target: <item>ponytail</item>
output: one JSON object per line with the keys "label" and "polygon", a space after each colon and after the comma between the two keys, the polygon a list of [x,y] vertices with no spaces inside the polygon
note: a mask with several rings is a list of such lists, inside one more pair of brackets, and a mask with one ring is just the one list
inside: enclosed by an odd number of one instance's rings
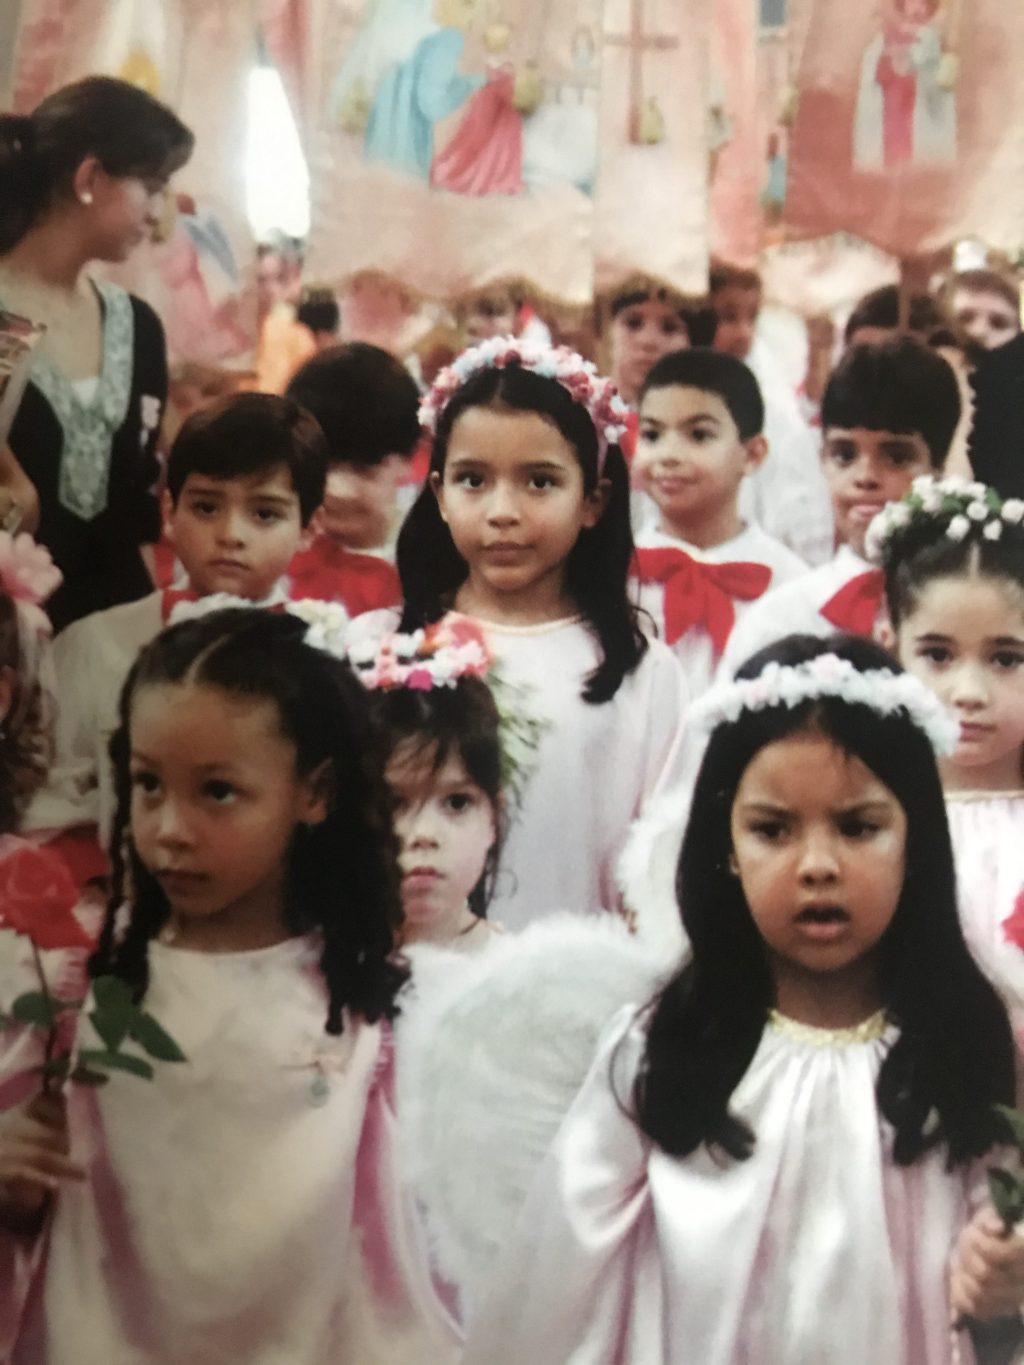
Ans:
{"label": "ponytail", "polygon": [[32,117],[0,113],[0,255],[6,253],[25,233],[36,217],[41,207],[39,200],[39,185],[33,174],[33,153],[34,131]]}

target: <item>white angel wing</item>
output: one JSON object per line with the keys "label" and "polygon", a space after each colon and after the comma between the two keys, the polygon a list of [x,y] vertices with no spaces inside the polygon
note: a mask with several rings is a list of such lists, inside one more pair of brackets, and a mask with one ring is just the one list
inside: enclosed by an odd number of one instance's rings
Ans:
{"label": "white angel wing", "polygon": [[630,827],[625,845],[616,864],[616,881],[631,922],[639,938],[669,961],[679,962],[690,950],[683,928],[676,896],[676,874],[684,834],[689,815],[690,793],[688,789],[657,795],[648,802]]}
{"label": "white angel wing", "polygon": [[441,951],[415,954],[413,997],[405,1006],[397,1028],[398,1109],[405,1167],[425,1216],[437,1267],[460,1291],[464,1306],[472,1301],[474,1289],[514,1221],[540,1163],[588,1071],[600,1035],[608,1021],[624,1004],[645,1004],[675,964],[634,936],[613,916],[585,917],[565,914],[545,919],[517,935],[498,939],[486,952],[472,959]]}

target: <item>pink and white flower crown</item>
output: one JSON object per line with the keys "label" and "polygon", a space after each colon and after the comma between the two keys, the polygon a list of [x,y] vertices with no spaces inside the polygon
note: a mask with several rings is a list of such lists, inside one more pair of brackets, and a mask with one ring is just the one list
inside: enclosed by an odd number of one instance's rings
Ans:
{"label": "pink and white flower crown", "polygon": [[482,631],[474,622],[458,618],[454,620],[445,619],[409,634],[390,634],[377,641],[352,647],[349,652],[349,659],[360,680],[369,688],[386,690],[400,687],[428,691],[436,687],[454,687],[462,676],[484,677],[491,668],[493,660]]}
{"label": "pink and white flower crown", "polygon": [[756,678],[735,680],[714,687],[689,708],[688,721],[708,733],[722,724],[736,722],[743,711],[755,711],[784,706],[792,709],[808,701],[829,697],[865,707],[884,717],[903,711],[911,722],[926,734],[937,754],[952,754],[960,739],[960,724],[949,710],[914,676],[885,669],[858,670],[850,661],[828,652],[798,665],[787,666],[770,661]]}
{"label": "pink and white flower crown", "polygon": [[565,346],[553,347],[512,337],[489,339],[464,351],[447,367],[442,369],[429,393],[420,405],[420,424],[434,436],[441,416],[451,399],[467,380],[485,370],[517,366],[558,382],[589,414],[597,432],[599,467],[603,466],[609,446],[620,442],[627,430],[629,410],[611,380],[600,375],[596,366]]}
{"label": "pink and white flower crown", "polygon": [[928,474],[915,479],[909,491],[899,501],[888,503],[870,523],[865,542],[865,554],[870,561],[884,565],[905,534],[912,529],[931,522],[947,538],[958,542],[969,538],[995,542],[1014,532],[1020,537],[1024,521],[1024,500],[1012,499],[1002,500],[996,490],[982,483],[955,476],[937,479]]}
{"label": "pink and white flower crown", "polygon": [[30,534],[24,532],[14,535],[7,531],[0,531],[0,586],[7,595],[19,605],[19,610],[32,625],[45,632],[49,632],[49,622],[41,606],[61,584],[63,576],[46,547],[36,543]]}

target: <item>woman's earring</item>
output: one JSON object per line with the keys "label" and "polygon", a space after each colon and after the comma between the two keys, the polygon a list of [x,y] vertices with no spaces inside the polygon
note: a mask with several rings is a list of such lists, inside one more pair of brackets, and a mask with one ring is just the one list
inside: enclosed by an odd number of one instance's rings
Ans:
{"label": "woman's earring", "polygon": [[85,190],[79,196],[80,202],[84,205],[91,205],[93,201],[93,197],[92,192]]}
{"label": "woman's earring", "polygon": [[734,853],[731,853],[729,858],[728,869],[730,875],[739,878],[739,870]]}

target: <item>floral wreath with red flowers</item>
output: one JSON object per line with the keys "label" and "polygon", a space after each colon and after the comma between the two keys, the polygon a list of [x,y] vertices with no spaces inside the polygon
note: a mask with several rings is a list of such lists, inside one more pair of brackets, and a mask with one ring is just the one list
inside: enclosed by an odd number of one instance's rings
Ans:
{"label": "floral wreath with red flowers", "polygon": [[511,337],[489,339],[464,351],[447,367],[441,370],[432,388],[420,405],[420,423],[433,437],[436,433],[441,415],[453,397],[470,378],[485,370],[518,367],[556,381],[588,412],[597,433],[599,468],[603,467],[608,448],[619,443],[626,432],[630,413],[611,380],[600,375],[596,366],[565,346],[554,347]]}

